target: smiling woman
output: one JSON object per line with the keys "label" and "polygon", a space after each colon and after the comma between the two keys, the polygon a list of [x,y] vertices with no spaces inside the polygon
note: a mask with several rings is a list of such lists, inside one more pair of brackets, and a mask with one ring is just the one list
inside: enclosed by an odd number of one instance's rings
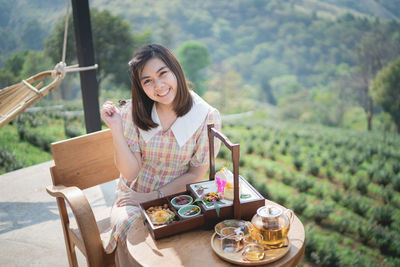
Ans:
{"label": "smiling woman", "polygon": [[[101,114],[104,121],[111,130],[113,136],[115,164],[121,174],[117,189],[116,200],[112,210],[111,218],[113,226],[111,230],[112,237],[107,246],[107,252],[117,249],[116,256],[117,266],[130,266],[126,245],[126,235],[130,226],[140,215],[139,203],[159,198],[162,194],[169,195],[185,191],[186,184],[198,182],[203,179],[208,169],[209,148],[207,130],[207,124],[214,123],[216,130],[221,130],[221,119],[218,110],[212,107],[190,89],[183,73],[181,66],[173,54],[163,46],[152,44],[140,48],[129,63],[132,83],[132,99],[127,101],[119,109],[111,102],[107,101],[103,106]],[[165,210],[153,214],[155,223],[164,222],[170,219],[169,215]],[[220,143],[216,143],[215,156],[218,152]]]}

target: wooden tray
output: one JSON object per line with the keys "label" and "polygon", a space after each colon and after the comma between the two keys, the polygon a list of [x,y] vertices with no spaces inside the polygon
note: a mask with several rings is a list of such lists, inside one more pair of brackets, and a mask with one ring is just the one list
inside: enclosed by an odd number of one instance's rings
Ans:
{"label": "wooden tray", "polygon": [[[185,191],[175,194],[161,198],[141,203],[139,205],[144,223],[148,228],[150,233],[155,240],[172,235],[186,231],[203,226],[205,223],[205,218],[204,214],[199,215],[195,217],[186,219],[182,218],[178,215],[178,211],[173,207],[170,201],[174,196],[181,195],[188,195],[189,193]],[[170,210],[174,212],[176,216],[174,221],[168,224],[160,225],[154,225],[145,211],[150,207],[155,206],[161,206],[165,204],[167,204]]]}
{"label": "wooden tray", "polygon": [[254,261],[242,260],[242,254],[243,250],[236,253],[228,253],[222,250],[221,245],[221,241],[216,233],[214,233],[211,239],[211,246],[213,250],[219,257],[228,262],[240,265],[251,266],[255,266],[270,263],[278,260],[287,254],[290,249],[290,243],[287,237],[285,241],[288,245],[284,247],[276,249],[268,249],[264,251],[265,255],[264,260]]}

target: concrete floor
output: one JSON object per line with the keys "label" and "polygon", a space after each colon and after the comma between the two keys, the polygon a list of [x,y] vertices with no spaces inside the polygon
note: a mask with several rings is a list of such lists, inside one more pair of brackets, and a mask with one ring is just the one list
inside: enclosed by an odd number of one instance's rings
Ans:
{"label": "concrete floor", "polygon": [[[44,163],[0,175],[0,266],[43,266],[56,267],[68,266],[68,262],[65,247],[62,229],[55,199],[46,193],[45,187],[52,184],[49,169],[54,164],[52,160]],[[113,181],[85,191],[85,193],[92,207],[96,212],[99,209],[110,208],[113,203],[116,181]],[[86,262],[82,254],[77,250],[79,266],[86,266]]]}

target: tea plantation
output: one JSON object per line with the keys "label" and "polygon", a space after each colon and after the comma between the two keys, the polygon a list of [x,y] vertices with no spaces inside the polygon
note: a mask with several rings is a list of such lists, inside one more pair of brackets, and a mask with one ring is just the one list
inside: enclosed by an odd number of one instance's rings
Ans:
{"label": "tea plantation", "polygon": [[[224,123],[222,131],[232,142],[240,144],[239,173],[256,187],[265,197],[293,210],[306,227],[306,257],[303,264],[315,264],[319,266],[400,266],[400,136],[357,132],[339,129],[292,123],[283,123],[254,118],[232,123]],[[231,166],[231,153],[223,144],[217,160],[216,167]]]}

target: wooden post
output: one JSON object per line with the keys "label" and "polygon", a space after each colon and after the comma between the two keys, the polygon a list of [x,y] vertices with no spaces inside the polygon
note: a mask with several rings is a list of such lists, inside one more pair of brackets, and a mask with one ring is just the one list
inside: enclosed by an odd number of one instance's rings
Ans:
{"label": "wooden post", "polygon": [[208,137],[209,141],[210,169],[209,180],[215,180],[215,170],[214,141],[214,137],[217,137],[219,139],[228,147],[232,154],[234,186],[233,213],[235,219],[241,219],[241,213],[239,189],[239,166],[240,148],[240,144],[232,144],[228,138],[220,132],[215,129],[213,124],[208,124]]}
{"label": "wooden post", "polygon": [[[76,41],[78,63],[80,67],[91,66],[95,64],[90,18],[89,5],[88,0],[72,0],[73,17]],[[86,129],[87,133],[93,132],[101,130],[101,125],[99,109],[99,102],[98,83],[96,77],[96,70],[80,71],[80,79],[83,105]]]}

